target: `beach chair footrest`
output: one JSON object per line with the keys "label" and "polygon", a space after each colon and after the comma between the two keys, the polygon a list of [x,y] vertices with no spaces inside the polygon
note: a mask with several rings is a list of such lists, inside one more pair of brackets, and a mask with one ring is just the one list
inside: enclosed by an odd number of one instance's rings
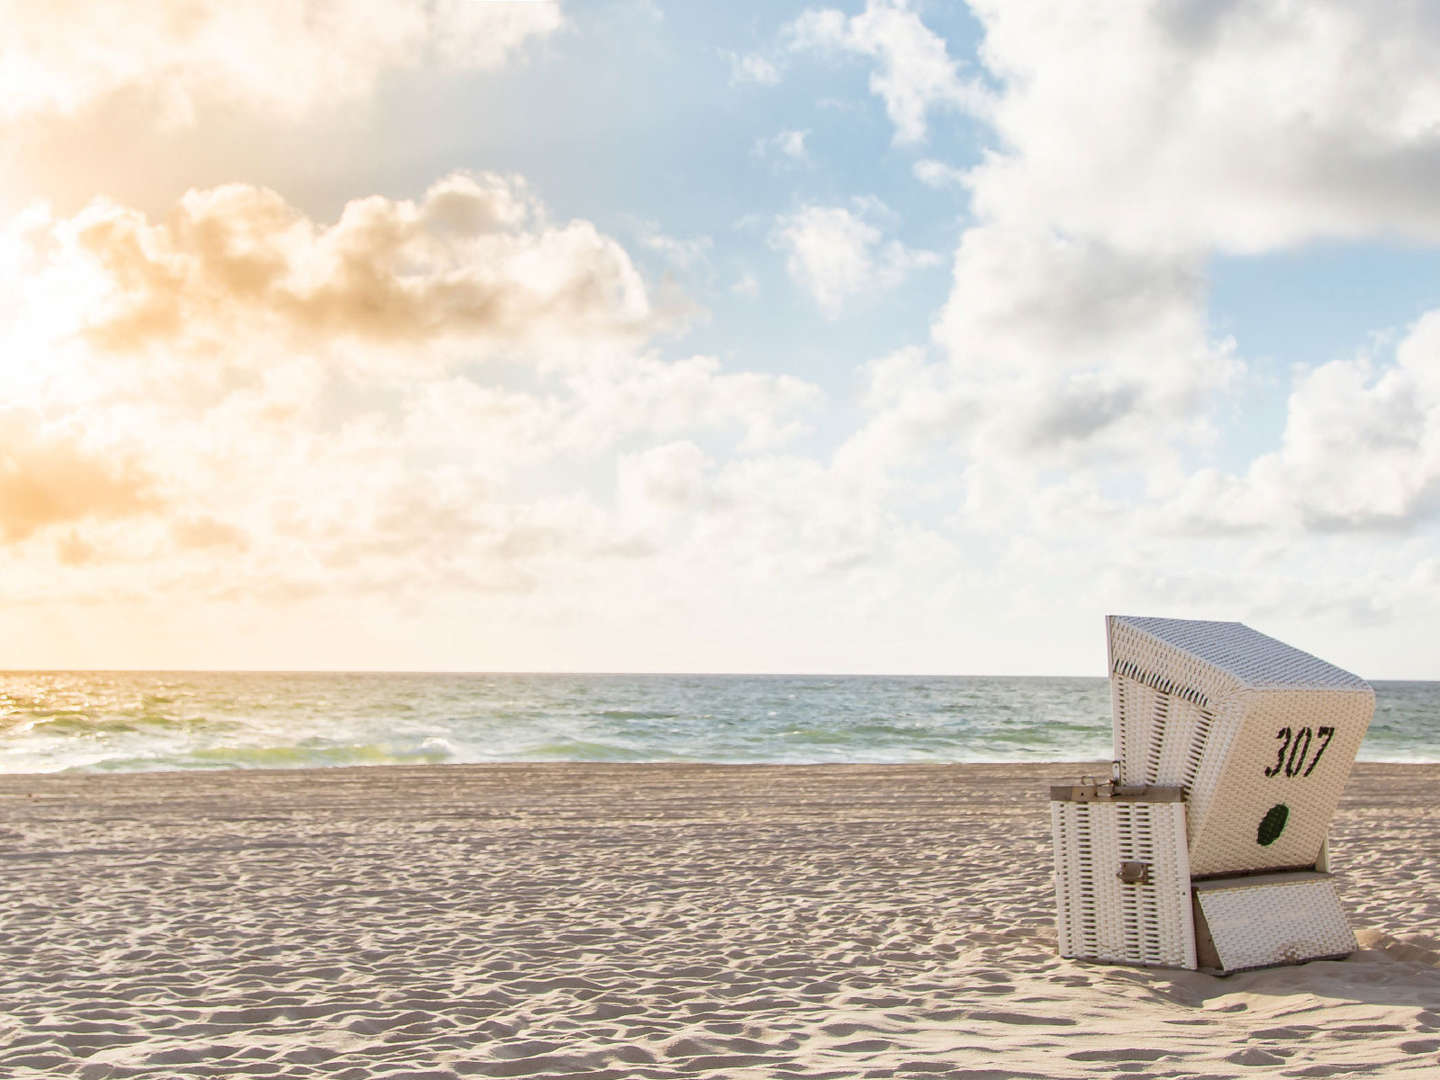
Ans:
{"label": "beach chair footrest", "polygon": [[1300,963],[1315,959],[1344,957],[1356,949],[1356,941],[1338,901],[1331,874],[1304,871],[1217,879],[1194,882],[1194,919],[1198,967],[1221,974],[1275,965]]}

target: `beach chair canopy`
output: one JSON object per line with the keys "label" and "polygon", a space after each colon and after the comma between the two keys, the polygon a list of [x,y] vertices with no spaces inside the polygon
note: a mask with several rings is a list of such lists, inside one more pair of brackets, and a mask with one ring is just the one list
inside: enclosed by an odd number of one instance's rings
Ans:
{"label": "beach chair canopy", "polygon": [[1196,877],[1315,866],[1321,855],[1330,823],[1373,712],[1374,693],[1367,683],[1353,674],[1238,623],[1110,615],[1106,622],[1114,720],[1114,751],[1122,784],[1179,787],[1186,801],[1190,873]]}

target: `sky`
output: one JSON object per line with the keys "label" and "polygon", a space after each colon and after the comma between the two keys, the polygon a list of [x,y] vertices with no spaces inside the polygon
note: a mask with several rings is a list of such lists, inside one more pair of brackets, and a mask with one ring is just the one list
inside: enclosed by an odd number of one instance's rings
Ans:
{"label": "sky", "polygon": [[1440,678],[1440,9],[1412,0],[1181,0],[1061,5],[1032,0],[668,3],[663,0],[129,0],[125,3],[0,3],[0,640],[1,667],[1104,674],[1105,613],[1238,620],[1370,678]]}

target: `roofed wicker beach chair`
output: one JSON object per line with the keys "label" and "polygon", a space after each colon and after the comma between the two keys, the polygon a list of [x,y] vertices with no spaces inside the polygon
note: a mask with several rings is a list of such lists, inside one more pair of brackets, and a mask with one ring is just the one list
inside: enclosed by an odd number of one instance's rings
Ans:
{"label": "roofed wicker beach chair", "polygon": [[1050,789],[1059,947],[1063,957],[1206,970],[1219,973],[1347,955],[1357,947],[1328,874],[1329,826],[1374,710],[1374,691],[1358,677],[1238,623],[1113,616],[1107,622],[1115,758],[1112,776]]}

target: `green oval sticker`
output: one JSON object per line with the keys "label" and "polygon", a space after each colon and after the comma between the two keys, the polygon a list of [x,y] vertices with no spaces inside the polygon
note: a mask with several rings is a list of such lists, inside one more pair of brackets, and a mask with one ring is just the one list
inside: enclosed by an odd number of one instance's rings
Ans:
{"label": "green oval sticker", "polygon": [[1257,843],[1262,846],[1268,846],[1278,839],[1287,824],[1289,813],[1288,806],[1282,803],[1271,807],[1259,824],[1257,831]]}

